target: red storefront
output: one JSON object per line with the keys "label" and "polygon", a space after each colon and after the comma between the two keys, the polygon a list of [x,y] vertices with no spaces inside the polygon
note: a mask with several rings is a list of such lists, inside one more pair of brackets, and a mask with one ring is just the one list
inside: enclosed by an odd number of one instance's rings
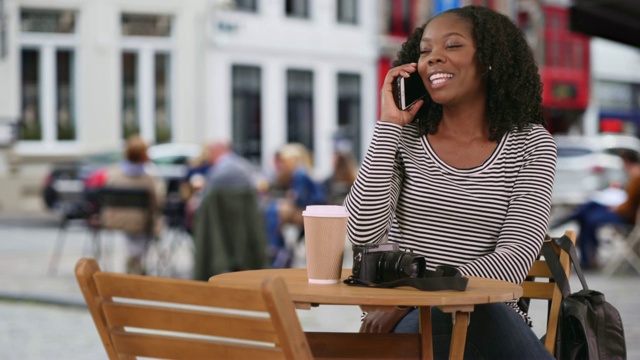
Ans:
{"label": "red storefront", "polygon": [[543,103],[549,131],[553,133],[563,133],[568,131],[570,127],[580,127],[581,118],[588,105],[590,88],[590,56],[589,37],[569,30],[569,17],[567,8],[547,5],[542,8],[544,14],[543,41],[543,55],[538,57],[543,61],[539,64],[541,77],[543,84]]}

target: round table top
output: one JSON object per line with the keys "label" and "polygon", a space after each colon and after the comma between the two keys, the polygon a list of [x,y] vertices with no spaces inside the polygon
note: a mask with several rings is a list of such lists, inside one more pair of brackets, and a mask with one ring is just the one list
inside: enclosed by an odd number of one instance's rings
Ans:
{"label": "round table top", "polygon": [[523,291],[521,286],[504,281],[470,276],[466,291],[423,291],[410,287],[401,287],[389,289],[353,286],[346,285],[342,281],[351,275],[353,269],[343,269],[341,281],[336,284],[312,284],[308,282],[306,269],[302,268],[294,269],[269,269],[233,272],[216,275],[209,279],[209,284],[236,287],[260,286],[266,276],[281,276],[285,281],[293,301],[300,303],[346,305],[405,306],[453,306],[481,304],[516,300],[522,295]]}

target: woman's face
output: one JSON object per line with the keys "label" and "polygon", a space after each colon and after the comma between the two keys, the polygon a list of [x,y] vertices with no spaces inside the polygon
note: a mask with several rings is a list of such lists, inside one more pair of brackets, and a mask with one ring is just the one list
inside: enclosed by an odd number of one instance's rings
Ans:
{"label": "woman's face", "polygon": [[482,76],[484,69],[477,59],[476,53],[477,47],[473,37],[473,28],[470,22],[453,14],[443,14],[431,20],[425,29],[420,44],[420,55],[418,63],[418,70],[433,101],[444,106],[463,104],[470,99],[486,96],[485,83]]}

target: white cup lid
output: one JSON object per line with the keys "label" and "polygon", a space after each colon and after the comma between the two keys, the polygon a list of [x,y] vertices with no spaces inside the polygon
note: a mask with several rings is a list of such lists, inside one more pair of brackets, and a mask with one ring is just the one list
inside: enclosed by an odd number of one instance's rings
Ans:
{"label": "white cup lid", "polygon": [[316,217],[348,217],[348,212],[344,206],[336,205],[308,205],[302,214],[303,216]]}

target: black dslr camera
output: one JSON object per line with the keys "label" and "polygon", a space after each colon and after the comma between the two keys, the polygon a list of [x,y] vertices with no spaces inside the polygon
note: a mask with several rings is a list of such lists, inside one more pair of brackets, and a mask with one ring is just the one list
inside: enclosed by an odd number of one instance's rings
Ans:
{"label": "black dslr camera", "polygon": [[386,243],[375,245],[353,245],[353,267],[352,272],[354,278],[363,282],[378,284],[405,278],[420,278],[425,277],[427,271],[426,264],[426,259],[422,256],[416,255],[408,251],[400,251],[397,243]]}

